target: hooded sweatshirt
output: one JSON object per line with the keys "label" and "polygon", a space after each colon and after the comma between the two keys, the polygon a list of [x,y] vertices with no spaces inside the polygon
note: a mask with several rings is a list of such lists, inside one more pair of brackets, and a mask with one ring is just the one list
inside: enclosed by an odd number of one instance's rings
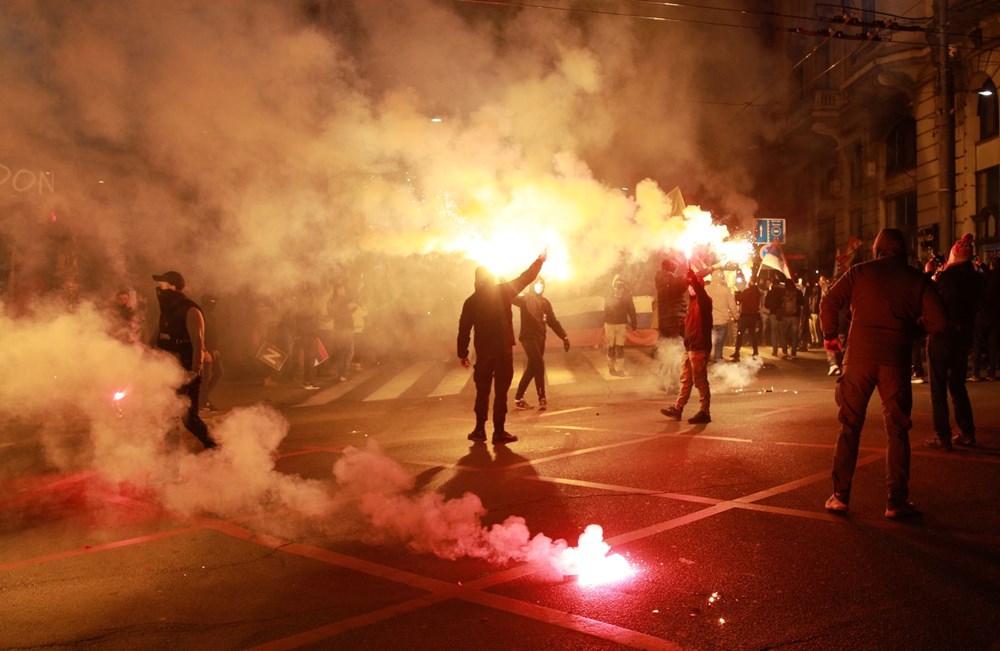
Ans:
{"label": "hooded sweatshirt", "polygon": [[477,282],[474,293],[465,300],[460,317],[457,341],[457,354],[460,359],[468,357],[470,339],[474,329],[474,345],[477,357],[482,358],[501,356],[512,357],[515,343],[512,319],[512,303],[514,298],[537,277],[543,263],[542,259],[538,259],[514,280],[502,283],[486,282]]}
{"label": "hooded sweatshirt", "polygon": [[633,298],[627,287],[615,287],[622,278],[617,275],[613,278],[611,291],[605,301],[605,323],[613,325],[626,324],[634,330],[637,326],[637,318]]}

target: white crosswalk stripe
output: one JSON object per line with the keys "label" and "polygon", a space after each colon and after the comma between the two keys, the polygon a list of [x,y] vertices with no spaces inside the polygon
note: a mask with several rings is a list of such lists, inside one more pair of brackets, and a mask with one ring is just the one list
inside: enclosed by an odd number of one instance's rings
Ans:
{"label": "white crosswalk stripe", "polygon": [[364,399],[364,401],[372,401],[385,400],[397,398],[410,387],[428,370],[436,363],[432,362],[421,362],[409,365],[378,389]]}
{"label": "white crosswalk stripe", "polygon": [[430,397],[441,397],[459,394],[467,384],[472,382],[472,370],[461,367],[458,363],[454,363],[446,374],[437,385],[429,394]]}
{"label": "white crosswalk stripe", "polygon": [[[567,357],[561,350],[556,353],[545,355],[546,380],[546,384],[550,386],[558,386],[572,384],[577,381],[575,374],[570,369],[567,364]],[[520,373],[515,370],[515,381],[520,377]]]}
{"label": "white crosswalk stripe", "polygon": [[[296,406],[313,407],[334,403],[350,393],[346,400],[369,403],[397,399],[408,393],[413,397],[425,396],[431,398],[454,396],[473,389],[473,370],[463,368],[457,363],[434,361],[422,361],[397,368],[383,367],[359,373],[349,381],[335,384],[309,396]],[[651,362],[641,349],[627,349],[626,354],[626,368],[628,375],[624,377],[610,375],[607,371],[607,358],[604,349],[580,348],[567,354],[560,350],[547,351],[545,359],[547,387],[567,387],[599,377],[611,382],[642,378],[648,375]],[[527,365],[523,354],[515,355],[515,363],[512,392]],[[386,379],[380,386],[375,379]],[[432,378],[441,377],[435,384]]]}

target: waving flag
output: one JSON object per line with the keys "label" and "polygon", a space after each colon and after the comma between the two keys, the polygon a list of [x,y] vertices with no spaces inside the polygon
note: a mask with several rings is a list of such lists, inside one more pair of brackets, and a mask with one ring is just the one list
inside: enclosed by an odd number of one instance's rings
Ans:
{"label": "waving flag", "polygon": [[853,235],[850,235],[842,253],[836,256],[836,265],[835,276],[839,276],[846,272],[853,262],[857,253],[863,244],[862,240]]}
{"label": "waving flag", "polygon": [[792,276],[779,241],[775,240],[770,243],[762,246],[759,252],[761,259],[761,266],[773,269],[784,275],[786,279],[791,279]]}

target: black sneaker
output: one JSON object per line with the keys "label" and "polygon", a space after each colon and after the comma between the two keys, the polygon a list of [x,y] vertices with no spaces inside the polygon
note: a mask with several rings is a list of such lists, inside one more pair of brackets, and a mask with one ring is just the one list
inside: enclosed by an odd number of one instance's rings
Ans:
{"label": "black sneaker", "polygon": [[547,400],[545,397],[541,397],[538,399],[539,405],[539,410],[546,410],[547,408]]}
{"label": "black sneaker", "polygon": [[494,432],[492,439],[492,444],[505,444],[515,442],[518,440],[518,437],[507,432],[503,431],[504,432]]}
{"label": "black sneaker", "polygon": [[915,506],[912,502],[907,501],[899,504],[887,503],[885,513],[885,517],[889,519],[898,519],[921,516],[922,514]]}
{"label": "black sneaker", "polygon": [[976,440],[975,435],[969,434],[957,434],[952,437],[952,443],[963,446],[976,446]]}
{"label": "black sneaker", "polygon": [[486,433],[484,429],[480,428],[475,428],[467,437],[468,439],[474,441],[486,441]]}
{"label": "black sneaker", "polygon": [[531,408],[531,405],[522,398],[519,398],[514,400],[514,406],[518,409],[526,410]]}
{"label": "black sneaker", "polygon": [[671,406],[660,410],[663,415],[673,420],[681,420],[681,410],[680,410],[673,406]]}
{"label": "black sneaker", "polygon": [[690,424],[706,424],[711,422],[711,418],[709,414],[703,411],[700,411],[686,421]]}
{"label": "black sneaker", "polygon": [[952,451],[953,449],[951,439],[935,437],[928,439],[924,442],[924,445],[929,448],[942,451]]}

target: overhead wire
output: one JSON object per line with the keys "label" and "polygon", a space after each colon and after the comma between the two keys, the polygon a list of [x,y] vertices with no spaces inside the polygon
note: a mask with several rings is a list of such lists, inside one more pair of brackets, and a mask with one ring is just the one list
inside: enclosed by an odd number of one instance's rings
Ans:
{"label": "overhead wire", "polygon": [[[850,40],[892,42],[891,39],[873,38],[872,32],[853,34],[832,31],[832,29],[810,29],[799,27],[745,25],[701,19],[660,16],[576,6],[563,6],[533,2],[516,2],[512,0],[452,0],[457,3],[487,5],[524,9],[533,9],[612,16],[657,22],[725,27],[753,31],[779,31],[804,36],[826,36],[830,35],[839,40]],[[897,31],[930,33],[939,31],[932,28],[902,25],[882,21],[865,23],[856,20],[855,25],[872,27],[880,31]],[[777,17],[787,17],[814,22],[841,22],[847,26],[852,26],[852,22],[842,22],[843,15],[826,17],[803,17],[784,14],[745,10],[736,10],[743,14],[766,15]],[[667,7],[724,10],[724,8],[654,0],[632,0]],[[968,34],[944,32],[946,35],[965,38]],[[954,45],[960,48],[969,47],[959,44]]]}

